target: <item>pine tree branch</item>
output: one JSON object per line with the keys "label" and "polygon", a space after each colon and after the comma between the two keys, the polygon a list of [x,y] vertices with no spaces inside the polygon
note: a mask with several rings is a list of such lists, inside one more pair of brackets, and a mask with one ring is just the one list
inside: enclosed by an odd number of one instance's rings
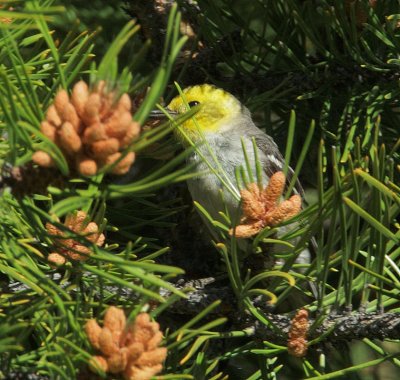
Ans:
{"label": "pine tree branch", "polygon": [[[286,344],[288,332],[290,328],[292,316],[280,314],[274,314],[265,310],[263,315],[277,328],[271,329],[251,315],[237,319],[238,310],[235,306],[237,302],[229,287],[216,288],[208,285],[213,282],[211,278],[188,282],[180,285],[179,288],[194,287],[194,291],[188,293],[188,299],[183,299],[172,305],[169,311],[181,314],[190,314],[197,313],[216,299],[222,300],[221,305],[215,312],[224,314],[232,320],[236,320],[236,329],[252,328],[255,339],[266,340],[279,344]],[[324,340],[332,343],[336,343],[355,339],[359,340],[365,338],[382,340],[387,339],[400,339],[400,313],[389,312],[385,313],[369,313],[361,311],[350,313],[332,313],[326,316],[322,323],[315,327],[316,319],[310,318],[309,323],[311,327],[308,336],[309,341],[327,334]]]}
{"label": "pine tree branch", "polygon": [[[270,341],[276,344],[286,345],[293,315],[283,314],[274,314],[265,308],[264,315],[275,328],[272,329],[251,315],[238,314],[237,301],[229,286],[223,287],[209,286],[215,282],[214,278],[210,277],[202,279],[187,281],[181,280],[177,282],[176,287],[181,290],[190,288],[194,289],[187,293],[188,299],[181,299],[170,306],[166,313],[172,315],[192,316],[197,314],[209,305],[217,300],[221,300],[221,305],[212,312],[222,314],[234,322],[236,330],[251,330],[254,338],[263,341]],[[321,318],[309,318],[310,329],[307,336],[308,342],[326,335],[321,341],[325,343],[336,344],[365,338],[381,340],[390,339],[400,339],[400,313],[388,312],[387,313],[356,311],[355,312],[335,313],[327,314],[321,323]],[[106,285],[104,289],[112,293],[119,293],[121,297],[132,300],[141,296],[130,290]],[[13,293],[29,289],[26,285],[16,282],[2,290]],[[161,288],[160,293],[165,298],[170,296],[171,292]],[[60,278],[58,274],[52,279],[58,282]],[[68,281],[61,286],[68,287]]]}
{"label": "pine tree branch", "polygon": [[[381,340],[388,339],[400,339],[400,313],[377,313],[355,312],[351,314],[347,313],[343,314],[332,314],[327,316],[320,326],[314,329],[313,326],[315,319],[310,319],[309,321],[311,328],[308,335],[309,341],[320,337],[325,334],[327,334],[324,340],[332,343],[336,343],[345,341],[349,342],[354,339],[360,340],[365,338]],[[284,315],[276,315],[267,313],[266,316],[282,335],[278,335],[264,324],[257,320],[249,322],[254,330],[254,336],[261,340],[269,340],[279,344],[284,344],[287,340],[287,334],[291,325],[291,317]]]}

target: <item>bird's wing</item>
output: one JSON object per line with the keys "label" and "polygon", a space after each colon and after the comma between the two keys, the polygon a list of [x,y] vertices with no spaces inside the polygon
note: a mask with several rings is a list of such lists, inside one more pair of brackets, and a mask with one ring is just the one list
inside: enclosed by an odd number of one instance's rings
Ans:
{"label": "bird's wing", "polygon": [[[285,163],[284,159],[277,146],[273,139],[269,136],[257,128],[256,131],[252,129],[251,133],[251,137],[254,137],[256,142],[258,149],[264,153],[265,157],[263,164],[264,170],[268,177],[270,177],[275,173],[284,169]],[[304,199],[305,194],[302,185],[297,177],[294,188],[294,192],[300,195]],[[289,165],[286,177],[286,189],[288,188],[294,174],[294,171]]]}

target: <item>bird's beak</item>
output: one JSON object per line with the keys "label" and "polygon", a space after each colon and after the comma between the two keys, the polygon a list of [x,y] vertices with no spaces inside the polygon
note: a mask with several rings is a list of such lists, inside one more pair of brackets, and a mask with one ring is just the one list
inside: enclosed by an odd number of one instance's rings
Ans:
{"label": "bird's beak", "polygon": [[166,113],[172,116],[174,116],[178,115],[178,113],[169,109],[165,108],[164,111],[158,110],[152,110],[149,115],[150,118],[158,119],[162,119],[167,118],[167,117]]}

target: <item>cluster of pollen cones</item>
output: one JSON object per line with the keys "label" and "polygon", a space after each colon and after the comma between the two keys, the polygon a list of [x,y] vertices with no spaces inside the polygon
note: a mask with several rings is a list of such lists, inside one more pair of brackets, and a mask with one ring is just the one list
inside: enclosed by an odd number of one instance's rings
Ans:
{"label": "cluster of pollen cones", "polygon": [[290,329],[288,335],[288,343],[287,345],[289,354],[296,357],[303,357],[306,355],[308,347],[307,334],[309,329],[308,312],[306,309],[300,309],[296,314],[292,320]]}
{"label": "cluster of pollen cones", "polygon": [[127,323],[123,310],[112,306],[105,312],[103,327],[99,326],[96,320],[92,319],[87,322],[85,328],[86,333],[90,342],[94,348],[100,351],[101,355],[93,356],[90,362],[90,368],[95,372],[100,369],[105,372],[117,374],[122,374],[123,378],[127,380],[148,380],[161,371],[163,367],[163,363],[167,355],[167,349],[164,347],[159,347],[163,337],[162,333],[159,329],[159,324],[150,320],[150,316],[146,313],[140,313],[133,323]]}
{"label": "cluster of pollen cones", "polygon": [[[130,98],[125,92],[117,101],[115,92],[107,90],[105,82],[101,80],[94,89],[90,90],[87,84],[83,81],[79,81],[74,86],[70,97],[66,90],[60,90],[57,94],[52,105],[48,108],[45,119],[41,124],[41,132],[61,149],[70,165],[83,175],[88,176],[95,175],[99,169],[106,165],[111,165],[111,173],[119,175],[126,174],[135,159],[135,155],[132,151],[124,155],[120,152],[127,148],[138,136],[140,132],[140,127],[138,123],[132,120],[131,110],[132,106]],[[32,158],[34,162],[43,167],[54,167],[54,161],[48,153],[43,151],[36,151]]]}
{"label": "cluster of pollen cones", "polygon": [[280,202],[284,190],[286,178],[283,172],[275,172],[271,177],[267,186],[262,190],[257,183],[248,184],[247,189],[242,190],[241,193],[243,216],[240,224],[236,228],[229,231],[230,234],[240,238],[248,238],[255,235],[267,226],[273,227],[280,223],[289,219],[299,213],[301,209],[301,197],[298,195],[294,195],[287,200]]}
{"label": "cluster of pollen cones", "polygon": [[[46,223],[46,230],[52,238],[57,251],[52,253],[48,257],[48,261],[56,266],[63,265],[69,259],[77,261],[86,261],[89,257],[91,253],[91,248],[68,236],[68,234],[50,223]],[[89,221],[88,216],[85,211],[80,211],[68,215],[65,220],[64,224],[67,229],[83,237],[92,243],[101,246],[104,244],[105,238],[103,234],[99,232],[98,226],[95,222]]]}

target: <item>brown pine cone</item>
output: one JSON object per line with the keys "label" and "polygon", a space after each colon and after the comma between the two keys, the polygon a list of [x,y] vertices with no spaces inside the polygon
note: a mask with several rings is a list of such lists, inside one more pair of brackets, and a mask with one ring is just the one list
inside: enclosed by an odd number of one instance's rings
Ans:
{"label": "brown pine cone", "polygon": [[[140,132],[140,127],[138,123],[132,120],[131,110],[132,106],[129,96],[125,93],[116,101],[114,91],[108,91],[106,84],[103,80],[91,91],[83,80],[73,86],[71,97],[66,90],[60,90],[57,94],[52,105],[48,108],[45,119],[41,124],[41,132],[58,146],[64,154],[72,168],[76,169],[81,174],[87,176],[95,175],[99,169],[106,165],[111,165],[111,173],[120,175],[127,173],[136,158],[134,152],[122,153],[138,136]],[[54,167],[54,161],[48,153],[43,151],[38,151],[33,154],[32,160],[42,167]]]}

